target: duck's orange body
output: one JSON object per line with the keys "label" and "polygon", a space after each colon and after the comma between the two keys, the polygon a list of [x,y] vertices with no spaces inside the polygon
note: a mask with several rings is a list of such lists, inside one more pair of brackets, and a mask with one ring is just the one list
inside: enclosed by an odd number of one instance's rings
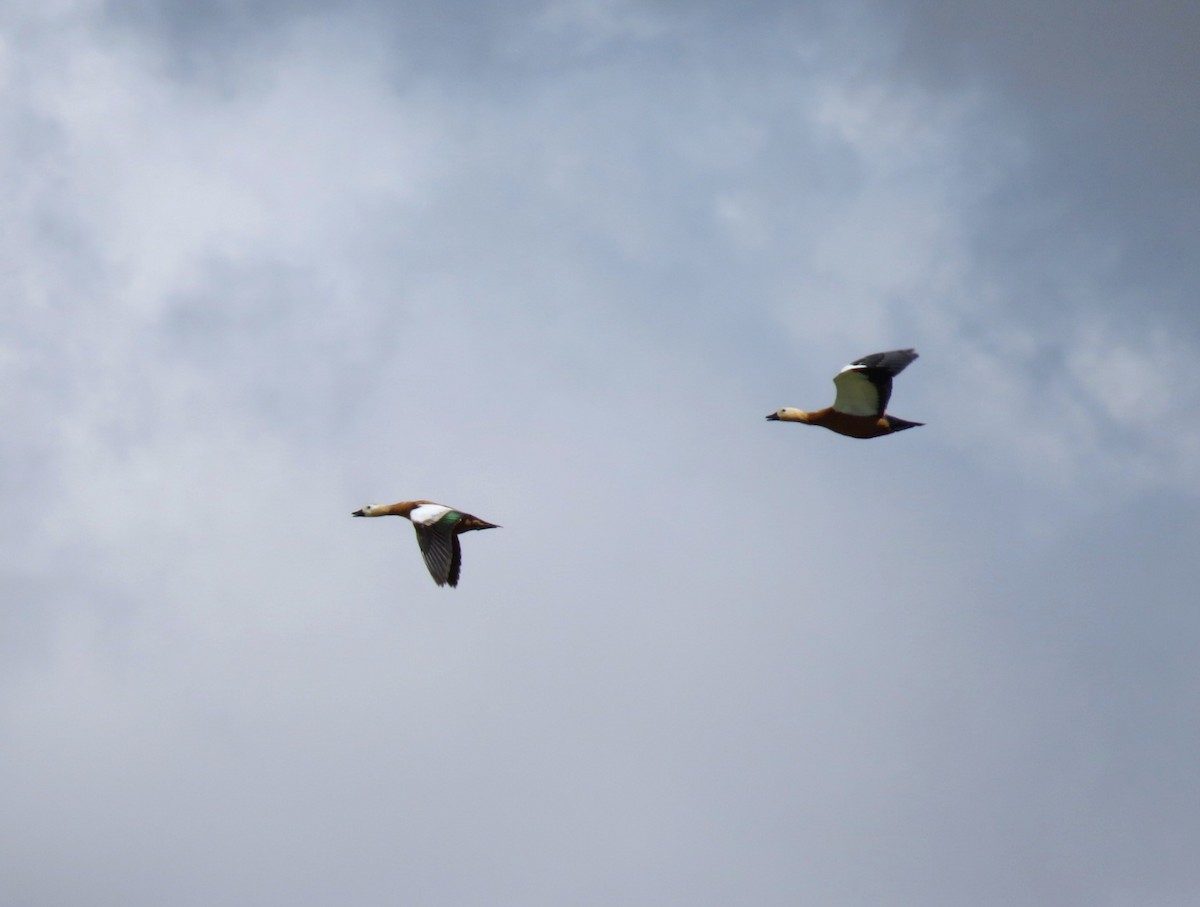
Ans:
{"label": "duck's orange body", "polygon": [[806,411],[787,407],[767,416],[767,420],[796,422],[819,426],[852,438],[869,439],[924,425],[885,414],[885,410],[891,394],[892,378],[918,357],[916,350],[908,349],[873,354],[855,361],[841,370],[834,380],[837,392],[833,406],[815,411]]}
{"label": "duck's orange body", "polygon": [[803,413],[804,418],[788,419],[779,419],[783,421],[795,421],[826,428],[837,433],[857,439],[867,439],[893,433],[922,424],[898,420],[888,416],[876,417],[864,417],[840,413],[831,407],[816,411]]}

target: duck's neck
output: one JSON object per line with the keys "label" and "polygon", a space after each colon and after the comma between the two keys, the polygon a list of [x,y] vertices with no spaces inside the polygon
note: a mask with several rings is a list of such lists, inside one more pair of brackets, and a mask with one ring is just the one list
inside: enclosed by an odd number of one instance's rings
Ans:
{"label": "duck's neck", "polygon": [[380,508],[375,515],[381,516],[388,515],[394,515],[408,518],[412,511],[421,502],[400,502],[393,504],[384,506]]}

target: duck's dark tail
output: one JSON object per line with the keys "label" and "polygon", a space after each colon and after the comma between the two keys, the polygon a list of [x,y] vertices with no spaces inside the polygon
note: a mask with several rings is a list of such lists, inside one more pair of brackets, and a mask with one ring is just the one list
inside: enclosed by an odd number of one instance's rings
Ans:
{"label": "duck's dark tail", "polygon": [[909,428],[923,426],[925,423],[910,421],[888,415],[886,418],[892,433],[898,432]]}

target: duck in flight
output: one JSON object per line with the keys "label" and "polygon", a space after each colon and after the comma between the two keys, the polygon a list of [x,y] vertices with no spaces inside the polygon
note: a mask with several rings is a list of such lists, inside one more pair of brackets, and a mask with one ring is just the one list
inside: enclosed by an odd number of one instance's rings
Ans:
{"label": "duck in flight", "polygon": [[864,439],[890,434],[924,424],[887,415],[885,411],[891,395],[892,379],[919,356],[913,348],[870,354],[844,367],[833,379],[836,389],[833,406],[811,412],[788,407],[766,416],[766,420],[804,423],[821,426],[843,435]]}
{"label": "duck in flight", "polygon": [[417,500],[387,504],[369,504],[351,514],[356,517],[376,517],[394,515],[405,517],[412,522],[426,566],[438,586],[448,585],[456,588],[461,570],[461,549],[458,537],[463,532],[501,527],[448,506],[425,500]]}

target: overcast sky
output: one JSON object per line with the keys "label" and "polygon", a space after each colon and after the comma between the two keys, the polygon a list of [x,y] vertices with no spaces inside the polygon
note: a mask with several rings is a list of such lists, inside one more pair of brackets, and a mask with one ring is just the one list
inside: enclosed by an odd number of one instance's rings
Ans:
{"label": "overcast sky", "polygon": [[[507,2],[12,0],[0,8],[0,903],[22,907],[733,905],[1189,907],[1200,900],[1200,594],[1200,315],[1199,8],[1194,2],[1077,2],[526,0]],[[890,411],[927,427],[867,442],[762,418],[781,406],[826,406],[839,367],[871,351],[914,346],[922,356],[897,381]],[[351,519],[362,504],[419,498],[451,503],[505,528],[466,536],[460,588],[434,586],[406,521]]]}

